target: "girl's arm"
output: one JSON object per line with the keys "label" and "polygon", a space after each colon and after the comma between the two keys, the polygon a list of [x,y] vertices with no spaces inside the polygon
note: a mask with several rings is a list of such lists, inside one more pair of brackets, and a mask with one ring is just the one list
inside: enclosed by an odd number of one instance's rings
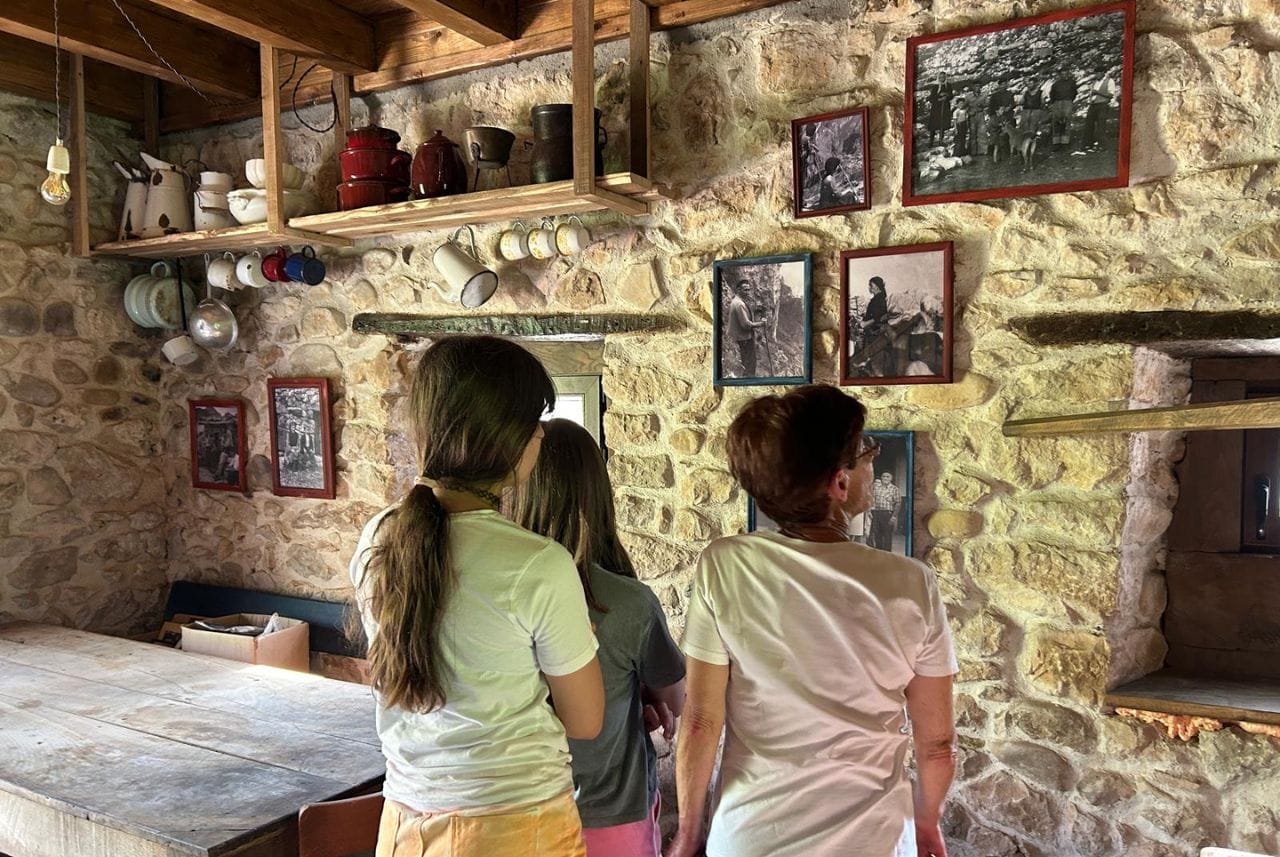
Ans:
{"label": "girl's arm", "polygon": [[679,730],[676,748],[679,831],[665,853],[669,857],[691,857],[699,852],[703,844],[703,825],[706,797],[725,720],[726,698],[730,667],[708,663],[692,657],[686,659],[688,674],[688,696]]}
{"label": "girl's arm", "polygon": [[588,664],[574,672],[559,676],[545,675],[552,697],[554,711],[563,724],[567,737],[582,740],[594,739],[601,732],[605,703],[601,671],[597,657],[593,657]]}

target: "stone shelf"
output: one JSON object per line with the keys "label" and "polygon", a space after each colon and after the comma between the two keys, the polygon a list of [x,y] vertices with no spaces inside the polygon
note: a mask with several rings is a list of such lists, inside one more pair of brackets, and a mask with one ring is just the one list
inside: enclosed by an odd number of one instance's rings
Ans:
{"label": "stone shelf", "polygon": [[352,242],[347,238],[303,231],[289,227],[278,231],[271,230],[265,222],[213,230],[186,232],[154,238],[109,242],[96,245],[91,249],[94,256],[118,256],[154,259],[180,257],[281,245],[312,244],[334,247],[350,246]]}
{"label": "stone shelf", "polygon": [[1105,695],[1105,704],[1114,707],[1159,712],[1174,715],[1201,717],[1224,721],[1280,725],[1280,681],[1265,679],[1250,679],[1203,675],[1170,669],[1164,669],[1116,688]]}
{"label": "stone shelf", "polygon": [[648,179],[630,172],[621,172],[598,177],[595,187],[601,194],[583,195],[576,193],[573,180],[492,189],[473,193],[375,206],[346,211],[300,217],[288,221],[292,228],[351,238],[450,228],[466,224],[479,224],[523,220],[535,222],[543,217],[607,210],[616,210],[629,215],[646,214],[649,201],[660,197]]}

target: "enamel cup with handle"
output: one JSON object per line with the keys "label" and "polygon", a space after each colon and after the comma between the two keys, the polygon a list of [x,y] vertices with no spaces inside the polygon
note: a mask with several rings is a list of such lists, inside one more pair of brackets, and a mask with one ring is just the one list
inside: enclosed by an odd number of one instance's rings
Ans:
{"label": "enamel cup with handle", "polygon": [[218,258],[210,261],[206,254],[206,280],[212,286],[229,291],[238,289],[243,285],[237,278],[237,268],[234,254],[228,251]]}
{"label": "enamel cup with handle", "polygon": [[556,234],[554,226],[548,221],[544,220],[540,227],[529,232],[528,239],[528,245],[531,255],[535,258],[541,260],[549,260],[559,254],[556,245]]}
{"label": "enamel cup with handle", "polygon": [[569,217],[568,222],[558,225],[555,231],[555,241],[556,247],[560,254],[567,256],[579,254],[591,241],[590,234],[582,224],[580,219],[576,215]]}
{"label": "enamel cup with handle", "polygon": [[[460,227],[449,240],[436,249],[432,258],[436,267],[452,287],[460,291],[460,301],[465,308],[476,308],[487,302],[497,289],[498,281],[497,274],[480,263],[476,257],[474,233],[468,227]],[[465,228],[471,236],[472,251],[470,255],[455,242],[460,233]]]}
{"label": "enamel cup with handle", "polygon": [[290,279],[299,282],[304,282],[309,285],[317,285],[325,280],[326,270],[324,263],[316,257],[314,249],[309,245],[304,247],[302,251],[288,256],[284,264],[284,269]]}
{"label": "enamel cup with handle", "polygon": [[253,288],[265,288],[270,282],[263,272],[262,265],[263,260],[260,252],[255,251],[250,254],[241,257],[236,264],[236,276],[240,283]]}
{"label": "enamel cup with handle", "polygon": [[503,258],[513,262],[526,258],[530,255],[529,240],[529,230],[518,222],[510,228],[502,232],[499,241],[499,251]]}

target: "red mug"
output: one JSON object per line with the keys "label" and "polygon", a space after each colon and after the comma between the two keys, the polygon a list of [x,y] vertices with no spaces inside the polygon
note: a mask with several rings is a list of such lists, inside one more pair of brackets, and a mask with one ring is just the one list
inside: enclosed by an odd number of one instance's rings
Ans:
{"label": "red mug", "polygon": [[288,252],[287,248],[282,247],[269,254],[263,256],[261,264],[262,272],[267,279],[273,282],[283,283],[292,281],[285,270],[285,263],[288,257]]}

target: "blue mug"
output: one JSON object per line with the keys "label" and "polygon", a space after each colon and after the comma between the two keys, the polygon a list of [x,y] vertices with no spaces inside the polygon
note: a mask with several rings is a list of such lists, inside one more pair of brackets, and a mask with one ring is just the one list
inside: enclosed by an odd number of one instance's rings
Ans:
{"label": "blue mug", "polygon": [[316,257],[314,249],[308,245],[303,248],[301,252],[291,254],[285,262],[284,268],[290,279],[299,282],[304,282],[310,285],[317,285],[325,280],[326,270],[324,263]]}

